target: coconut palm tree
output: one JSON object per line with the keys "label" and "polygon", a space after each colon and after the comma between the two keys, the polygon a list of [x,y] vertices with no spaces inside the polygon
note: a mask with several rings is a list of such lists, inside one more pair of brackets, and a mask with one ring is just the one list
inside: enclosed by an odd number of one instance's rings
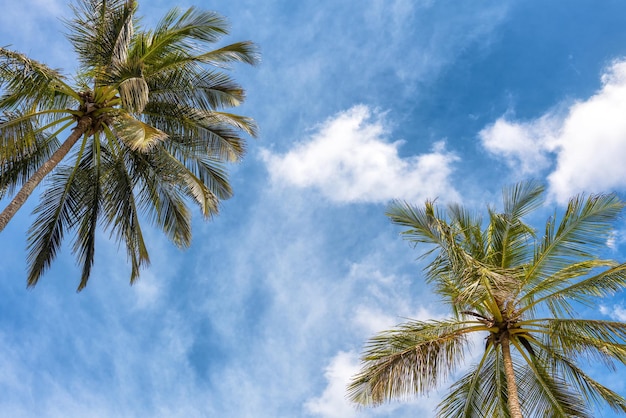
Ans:
{"label": "coconut palm tree", "polygon": [[459,205],[449,205],[445,211],[429,200],[422,208],[395,201],[387,212],[392,222],[407,228],[402,234],[413,243],[430,245],[425,279],[452,311],[448,319],[408,322],[374,337],[368,342],[362,357],[362,371],[353,378],[348,390],[351,400],[362,405],[375,405],[394,399],[425,394],[437,387],[460,366],[472,343],[484,338],[477,362],[456,381],[438,407],[437,415],[445,417],[592,417],[593,404],[606,404],[616,411],[626,412],[626,399],[599,383],[583,370],[579,361],[588,360],[612,367],[626,363],[626,323],[578,318],[582,307],[594,306],[594,298],[611,295],[626,287],[626,265],[596,256],[605,248],[613,223],[624,205],[614,194],[573,197],[558,222],[556,214],[549,218],[539,238],[523,218],[542,204],[543,186],[534,182],[525,182],[503,191],[503,212],[489,208],[486,221]]}
{"label": "coconut palm tree", "polygon": [[66,21],[68,37],[76,52],[78,72],[70,80],[60,72],[10,49],[0,47],[0,197],[14,196],[0,216],[0,232],[42,181],[46,178],[46,187],[34,211],[36,218],[28,233],[28,286],[34,286],[56,256],[66,233],[74,234],[72,249],[83,269],[78,290],[87,284],[94,259],[97,225],[101,227],[119,242],[124,242],[131,266],[131,284],[138,277],[140,269],[150,262],[139,219],[146,219],[159,226],[178,247],[187,247],[191,240],[191,221],[187,201],[195,201],[206,219],[218,212],[219,201],[232,195],[224,164],[240,160],[244,152],[244,133],[254,136],[257,130],[253,120],[223,110],[241,104],[244,98],[244,90],[223,71],[232,62],[257,63],[256,47],[250,42],[238,42],[215,49],[209,47],[229,32],[226,21],[216,13],[190,8],[186,10],[174,8],[151,30],[140,28],[136,18],[137,2],[128,0],[78,0],[73,7],[74,17]]}

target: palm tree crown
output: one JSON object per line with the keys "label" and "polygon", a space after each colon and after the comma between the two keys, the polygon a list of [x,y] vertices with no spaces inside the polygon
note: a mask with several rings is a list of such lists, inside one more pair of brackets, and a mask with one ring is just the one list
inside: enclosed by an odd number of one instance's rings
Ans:
{"label": "palm tree crown", "polygon": [[422,209],[402,202],[392,203],[388,215],[393,223],[409,228],[403,233],[413,244],[431,244],[430,261],[426,270],[427,280],[453,312],[446,320],[411,321],[376,336],[369,341],[364,352],[362,371],[354,377],[349,389],[351,399],[361,405],[375,405],[396,398],[424,394],[435,388],[460,365],[475,333],[486,336],[483,349],[477,362],[456,382],[438,407],[438,417],[592,417],[590,403],[608,404],[615,411],[626,412],[626,399],[593,379],[580,368],[579,360],[599,361],[611,368],[616,363],[626,364],[626,323],[577,318],[577,308],[593,305],[594,298],[613,294],[626,286],[626,265],[595,256],[605,247],[614,221],[624,205],[615,195],[578,196],[571,199],[560,220],[555,216],[549,218],[540,239],[523,218],[541,205],[544,188],[536,182],[525,182],[503,191],[504,207],[502,213],[490,208],[486,222],[460,205],[449,205],[445,212],[429,201]]}
{"label": "palm tree crown", "polygon": [[[86,285],[94,260],[96,228],[99,224],[118,241],[124,242],[131,266],[131,283],[139,276],[139,269],[150,261],[139,220],[144,217],[161,228],[176,245],[186,248],[191,242],[191,220],[186,200],[195,200],[206,219],[217,213],[220,200],[231,196],[232,191],[227,179],[225,163],[238,161],[245,151],[243,133],[256,136],[256,126],[252,119],[223,111],[244,101],[244,90],[222,70],[231,62],[257,63],[256,47],[250,42],[239,42],[215,49],[207,48],[229,32],[225,20],[217,14],[192,8],[185,10],[174,8],[151,30],[141,29],[135,16],[137,2],[128,0],[78,0],[73,7],[74,18],[67,21],[68,37],[78,58],[79,70],[70,82],[62,73],[12,50],[0,47],[0,197],[15,195],[0,217],[0,232],[45,177],[47,185],[35,210],[36,218],[28,234],[29,261],[28,286],[34,286],[54,258],[66,233],[74,233],[72,250],[83,267],[79,290]],[[57,137],[71,129],[62,143]]]}

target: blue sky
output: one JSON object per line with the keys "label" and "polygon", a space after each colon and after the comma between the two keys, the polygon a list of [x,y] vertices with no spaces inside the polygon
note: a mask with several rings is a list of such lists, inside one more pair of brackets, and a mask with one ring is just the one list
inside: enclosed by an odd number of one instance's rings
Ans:
{"label": "blue sky", "polygon": [[[155,230],[146,227],[152,264],[133,288],[128,285],[129,270],[124,253],[102,233],[96,263],[87,289],[75,294],[80,274],[67,248],[33,291],[25,288],[25,238],[36,201],[34,197],[0,236],[0,417],[319,417],[323,418],[430,417],[441,394],[372,409],[356,410],[344,400],[347,379],[358,370],[358,354],[367,338],[408,318],[437,318],[446,314],[423,282],[417,250],[410,247],[383,215],[390,199],[458,201],[479,209],[498,200],[501,187],[528,177],[542,179],[548,187],[551,209],[579,191],[626,193],[626,4],[620,0],[517,1],[375,0],[219,0],[207,5],[199,1],[177,1],[177,5],[209,8],[229,17],[233,33],[225,41],[254,40],[262,50],[262,64],[253,68],[235,66],[233,76],[247,88],[248,100],[237,112],[255,117],[261,129],[260,139],[250,140],[246,160],[230,169],[235,196],[223,204],[221,214],[208,224],[196,215],[192,248],[180,252]],[[75,64],[60,20],[70,12],[64,0],[0,0],[0,42],[70,73]],[[626,321],[626,303],[620,295],[584,313]],[[171,1],[139,1],[144,25],[154,24],[171,6]],[[615,259],[626,260],[626,228],[620,223],[606,251]],[[620,375],[590,368],[592,374],[625,396],[626,385]]]}

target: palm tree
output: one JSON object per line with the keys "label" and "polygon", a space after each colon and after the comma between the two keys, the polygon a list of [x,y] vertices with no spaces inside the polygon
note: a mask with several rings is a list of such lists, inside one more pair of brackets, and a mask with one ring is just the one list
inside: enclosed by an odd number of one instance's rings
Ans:
{"label": "palm tree", "polygon": [[536,182],[524,182],[503,191],[503,212],[489,208],[486,222],[460,205],[450,205],[444,211],[428,200],[422,209],[402,202],[393,202],[387,214],[393,223],[409,228],[402,234],[415,244],[430,244],[425,278],[452,311],[449,319],[408,322],[374,337],[368,343],[362,357],[363,365],[361,372],[353,378],[348,390],[351,400],[362,405],[375,405],[394,399],[425,394],[436,387],[459,367],[472,342],[472,335],[486,336],[477,362],[456,382],[437,408],[438,417],[591,417],[590,404],[607,404],[615,411],[626,412],[626,399],[595,380],[580,367],[580,360],[599,362],[611,368],[617,363],[626,364],[626,323],[576,317],[582,307],[593,306],[593,298],[611,295],[626,287],[626,265],[596,256],[606,245],[614,221],[624,205],[614,194],[578,196],[571,199],[559,222],[556,215],[550,217],[540,239],[523,219],[542,204],[544,188]]}
{"label": "palm tree", "polygon": [[[191,245],[191,222],[187,199],[195,201],[206,219],[217,213],[220,200],[232,196],[224,164],[240,160],[244,152],[245,141],[242,134],[257,135],[254,120],[223,111],[244,101],[244,90],[223,71],[232,62],[257,63],[256,47],[250,42],[238,42],[215,49],[208,48],[228,33],[227,22],[218,14],[191,8],[184,10],[174,8],[151,30],[141,29],[135,16],[138,2],[129,0],[78,0],[73,7],[74,17],[67,21],[68,37],[77,55],[78,72],[70,81],[62,73],[12,50],[0,47],[0,198],[15,194],[0,216],[0,232],[42,180],[46,179],[46,187],[35,210],[36,218],[28,233],[28,286],[34,286],[57,254],[65,234],[71,231],[74,235],[72,251],[83,267],[78,291],[86,285],[94,260],[96,232],[98,224],[119,242],[124,242],[131,266],[131,284],[138,277],[140,268],[150,263],[139,220],[144,217],[161,228],[171,241],[179,247]],[[67,137],[61,142],[58,137],[66,133]]]}

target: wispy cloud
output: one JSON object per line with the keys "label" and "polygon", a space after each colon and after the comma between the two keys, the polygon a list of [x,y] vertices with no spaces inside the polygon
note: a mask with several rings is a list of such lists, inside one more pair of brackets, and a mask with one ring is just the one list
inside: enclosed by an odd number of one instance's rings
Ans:
{"label": "wispy cloud", "polygon": [[531,121],[514,121],[504,116],[481,131],[479,135],[484,147],[495,156],[503,158],[508,164],[524,173],[537,175],[550,166],[551,172],[548,176],[551,192],[557,200],[563,202],[570,196],[581,191],[596,192],[626,189],[626,167],[623,163],[623,157],[626,153],[626,61],[615,61],[602,76],[602,87],[598,92],[588,99],[571,104],[565,112],[551,112]]}
{"label": "wispy cloud", "polygon": [[614,305],[610,307],[604,305],[600,305],[600,312],[604,315],[608,316],[612,319],[624,322],[626,321],[626,308],[620,305]]}
{"label": "wispy cloud", "polygon": [[296,144],[289,152],[280,155],[264,149],[261,155],[267,166],[274,183],[283,186],[315,189],[332,201],[341,203],[356,202],[386,202],[395,198],[420,201],[430,197],[454,198],[458,195],[448,180],[457,157],[446,149],[442,142],[434,144],[431,152],[409,157],[401,157],[399,151],[402,141],[390,142],[391,130],[383,114],[363,105],[359,105],[338,114],[323,123],[306,139]]}

